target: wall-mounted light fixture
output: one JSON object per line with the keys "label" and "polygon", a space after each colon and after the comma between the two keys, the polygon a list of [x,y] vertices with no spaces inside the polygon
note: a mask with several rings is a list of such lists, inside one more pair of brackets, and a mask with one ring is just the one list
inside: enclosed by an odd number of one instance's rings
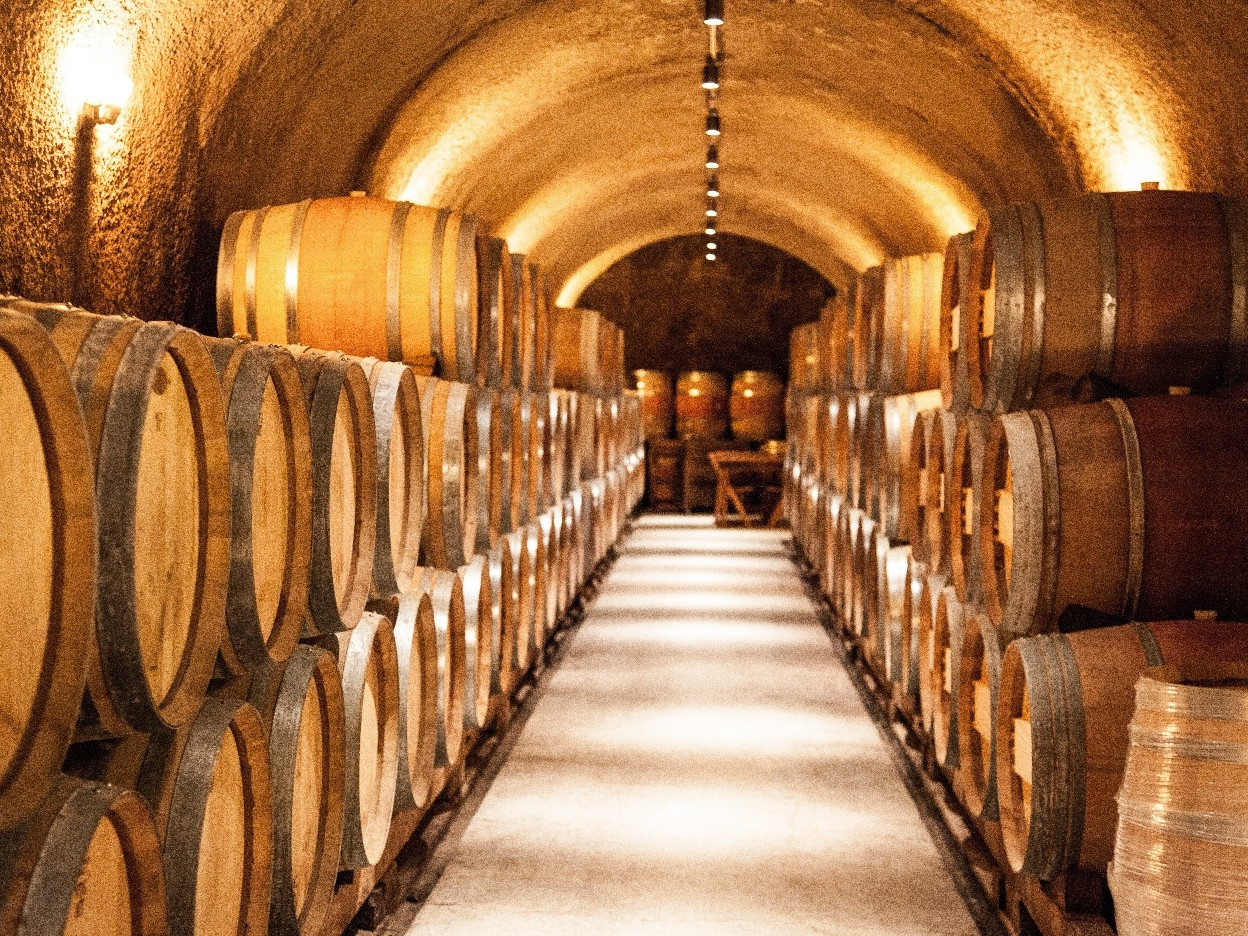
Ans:
{"label": "wall-mounted light fixture", "polygon": [[709,53],[706,58],[702,76],[702,80],[701,87],[706,90],[718,90],[720,86],[720,72],[719,67],[716,61]]}
{"label": "wall-mounted light fixture", "polygon": [[706,253],[706,260],[710,261],[714,261],[716,259],[716,255],[713,253]]}
{"label": "wall-mounted light fixture", "polygon": [[707,251],[713,251],[717,249],[717,244],[714,242],[708,242],[707,247]]}
{"label": "wall-mounted light fixture", "polygon": [[716,228],[712,223],[706,227],[705,232],[707,236],[714,236],[717,232]]}
{"label": "wall-mounted light fixture", "polygon": [[704,15],[704,23],[709,26],[721,26],[724,22],[724,5],[723,0],[705,0]]}
{"label": "wall-mounted light fixture", "polygon": [[705,213],[706,217],[711,218],[717,217],[718,211],[713,205],[707,208]]}
{"label": "wall-mounted light fixture", "polygon": [[707,113],[706,122],[706,136],[717,137],[721,135],[720,117],[717,109],[713,108]]}
{"label": "wall-mounted light fixture", "polygon": [[719,168],[719,155],[717,145],[713,144],[708,148],[706,158],[705,167],[711,170],[715,170]]}
{"label": "wall-mounted light fixture", "polygon": [[707,193],[706,193],[709,198],[716,198],[720,196],[719,183],[717,174],[713,174],[708,182]]}
{"label": "wall-mounted light fixture", "polygon": [[85,30],[78,37],[70,42],[61,53],[60,66],[60,79],[62,98],[70,114],[80,114],[83,120],[93,125],[112,125],[118,122],[133,91],[133,81],[129,74],[130,53],[110,37],[93,30]]}

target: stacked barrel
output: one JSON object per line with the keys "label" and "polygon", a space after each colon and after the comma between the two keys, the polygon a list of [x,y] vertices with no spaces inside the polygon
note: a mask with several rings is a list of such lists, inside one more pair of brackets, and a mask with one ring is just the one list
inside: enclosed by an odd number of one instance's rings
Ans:
{"label": "stacked barrel", "polygon": [[[1248,662],[1248,554],[1248,407],[1239,388],[1248,367],[1248,235],[1237,203],[1211,194],[1151,191],[1101,194],[989,211],[973,232],[952,237],[945,253],[895,259],[860,275],[847,301],[830,304],[818,323],[793,332],[786,512],[801,550],[811,563],[850,642],[974,818],[1013,893],[1048,894],[1067,912],[1102,913],[1109,905],[1106,874],[1116,848],[1133,863],[1112,879],[1122,933],[1174,932],[1166,903],[1144,881],[1141,856],[1173,848],[1186,864],[1170,872],[1193,884],[1192,900],[1215,908],[1200,926],[1230,932],[1245,920],[1244,891],[1225,887],[1224,865],[1248,857],[1248,840],[1223,835],[1232,822],[1210,805],[1219,799],[1197,764],[1181,776],[1184,787],[1123,786],[1128,756],[1160,717],[1133,709],[1138,678],[1183,685],[1176,673]],[[1172,822],[1158,819],[1177,803],[1200,804]],[[1141,699],[1154,700],[1173,690],[1141,685]],[[1224,731],[1247,732],[1243,707]]]}
{"label": "stacked barrel", "polygon": [[[467,754],[479,738],[505,719],[515,690],[542,661],[549,639],[642,493],[641,412],[634,398],[553,388],[556,358],[541,271],[460,213],[354,197],[235,214],[225,228],[219,279],[220,339],[176,326],[0,297],[0,482],[13,500],[0,519],[0,609],[10,647],[0,803],[0,933],[49,932],[216,934],[341,932],[371,888],[378,864],[391,859],[438,796],[457,795]],[[599,436],[583,443],[583,415]]]}

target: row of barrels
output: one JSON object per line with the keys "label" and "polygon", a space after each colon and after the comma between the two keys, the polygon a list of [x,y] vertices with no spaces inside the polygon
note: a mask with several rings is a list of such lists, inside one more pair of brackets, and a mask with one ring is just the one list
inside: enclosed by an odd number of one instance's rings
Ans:
{"label": "row of barrels", "polygon": [[[265,932],[310,932],[338,872],[376,859],[393,810],[427,802],[426,754],[453,764],[462,725],[479,727],[491,704],[533,660],[549,629],[641,495],[640,407],[634,399],[580,399],[580,394],[500,392],[423,376],[402,364],[199,335],[177,326],[6,299],[0,302],[0,420],[6,428],[0,471],[11,505],[0,520],[6,562],[0,575],[8,666],[0,832],[9,842],[0,876],[7,915],[0,932]],[[410,784],[396,766],[399,736],[411,742]],[[422,683],[408,694],[416,643]]]}
{"label": "row of barrels", "polygon": [[355,356],[408,364],[423,376],[433,375],[481,388],[538,392],[559,388],[615,398],[624,390],[624,338],[622,330],[592,310],[554,308],[543,271],[524,255],[511,253],[504,239],[490,235],[472,214],[355,194],[352,198],[319,199],[237,212],[227,220],[220,244],[217,279],[218,335],[245,336],[262,343],[333,349]]}
{"label": "row of barrels", "polygon": [[[1248,910],[1223,873],[1229,862],[1241,868],[1248,842],[1224,831],[1242,820],[1231,775],[1218,766],[1241,749],[1222,748],[1219,731],[1244,736],[1243,681],[1235,670],[1247,657],[1248,601],[1248,509],[1240,493],[1248,479],[1248,407],[1232,394],[1195,396],[1226,379],[1191,380],[1190,358],[1168,378],[1126,386],[1094,375],[1078,390],[1031,397],[1032,409],[996,402],[982,410],[933,387],[898,393],[790,387],[785,511],[843,626],[903,711],[910,710],[1004,870],[1049,881],[1087,874],[1112,886],[1121,933],[1172,932],[1174,899],[1181,894],[1201,905],[1203,930],[1230,931]],[[1142,700],[1208,694],[1239,698],[1238,714],[1223,728],[1188,711],[1148,709]],[[1140,328],[1137,304],[1129,342],[1116,337],[1119,363],[1140,359],[1144,348],[1165,357],[1164,336]],[[1109,197],[1123,234],[1127,210],[1179,210],[1187,198]],[[1200,272],[1200,263],[1173,256],[1201,240],[1155,245],[1156,270]],[[1183,767],[1163,788],[1147,771],[1162,762]],[[1151,276],[1137,253],[1130,261],[1132,289]],[[1191,737],[1157,735],[1157,720],[1166,718]],[[1001,310],[1001,270],[987,306]],[[1227,350],[1205,345],[1208,361]],[[1221,210],[1230,203],[1201,197]]]}
{"label": "row of barrels", "polygon": [[940,388],[946,408],[997,413],[1119,396],[1160,394],[1176,387],[1203,394],[1236,387],[1248,379],[1248,234],[1240,202],[1217,194],[1152,190],[1090,194],[1042,203],[1005,206],[985,212],[974,231],[952,237],[943,253],[901,258],[867,270],[827,305],[819,321],[792,332],[790,383],[803,392],[855,390],[895,394]]}
{"label": "row of barrels", "polygon": [[785,432],[785,384],[778,375],[763,371],[743,371],[732,376],[731,385],[720,372],[690,371],[679,374],[674,384],[667,372],[641,369],[632,372],[633,387],[641,401],[646,442],[675,437],[684,440],[711,440],[727,438],[730,430],[733,438],[751,443],[783,439]]}

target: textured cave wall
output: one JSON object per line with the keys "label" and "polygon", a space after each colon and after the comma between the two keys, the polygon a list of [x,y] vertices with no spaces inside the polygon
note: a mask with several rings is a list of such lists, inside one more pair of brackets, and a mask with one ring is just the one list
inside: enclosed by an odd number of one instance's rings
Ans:
{"label": "textured cave wall", "polygon": [[798,325],[817,319],[825,303],[835,292],[833,285],[808,265],[778,249],[750,238],[717,234],[717,261],[705,261],[705,237],[688,236],[668,239],[647,246],[614,263],[586,289],[581,298],[582,306],[599,310],[625,330],[626,369],[648,368],[673,372],[695,369],[733,373],[745,370],[769,370],[787,379],[789,332]]}

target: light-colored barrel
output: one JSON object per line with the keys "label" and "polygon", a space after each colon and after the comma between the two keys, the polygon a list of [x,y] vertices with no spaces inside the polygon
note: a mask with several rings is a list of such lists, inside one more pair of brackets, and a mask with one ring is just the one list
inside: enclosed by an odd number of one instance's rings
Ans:
{"label": "light-colored barrel", "polygon": [[784,438],[784,404],[785,386],[780,377],[770,372],[758,371],[744,371],[733,375],[729,404],[731,428],[733,438],[759,442]]}
{"label": "light-colored barrel", "polygon": [[934,571],[948,576],[951,571],[950,529],[949,524],[952,514],[949,504],[955,493],[952,471],[959,418],[950,410],[935,410],[932,417],[932,428],[928,437],[927,464],[927,523],[928,565]]}
{"label": "light-colored barrel", "polygon": [[992,425],[990,417],[972,411],[959,421],[953,451],[953,458],[947,482],[945,507],[951,580],[963,604],[980,601],[982,582],[981,522],[983,502],[983,460],[987,437]]}
{"label": "light-colored barrel", "polygon": [[939,390],[929,390],[919,393],[882,397],[873,397],[868,405],[866,430],[859,438],[865,450],[861,455],[865,500],[873,514],[882,524],[889,539],[911,542],[916,520],[910,510],[915,501],[905,495],[907,463],[911,450],[911,440],[920,414],[937,408],[942,404]]}
{"label": "light-colored barrel", "polygon": [[942,396],[945,408],[963,412],[970,406],[968,363],[972,356],[966,345],[967,341],[978,340],[976,329],[971,326],[971,314],[977,310],[978,295],[972,302],[972,262],[974,234],[969,232],[951,236],[946,248],[942,279],[940,321],[940,376]]}
{"label": "light-colored barrel", "polygon": [[477,507],[475,553],[488,553],[497,540],[501,525],[503,486],[502,446],[503,420],[499,391],[486,387],[476,393],[477,444]]}
{"label": "light-colored barrel", "polygon": [[465,384],[428,378],[418,379],[422,410],[428,482],[426,499],[427,509],[421,552],[423,564],[451,570],[463,565],[472,554],[475,546],[478,518],[479,474],[477,395],[474,388]]}
{"label": "light-colored barrel", "polygon": [[434,788],[435,756],[438,728],[438,640],[432,600],[428,592],[413,592],[387,601],[374,603],[373,607],[393,615],[399,690],[395,810],[426,807],[438,791]]}
{"label": "light-colored barrel", "polygon": [[532,661],[541,660],[552,623],[549,616],[548,596],[549,580],[548,536],[544,534],[540,515],[537,520],[527,526],[524,531],[528,541],[528,547],[531,558],[530,573],[530,596],[532,601],[531,656]]}
{"label": "light-colored barrel", "polygon": [[433,610],[437,641],[437,726],[434,764],[439,768],[451,767],[458,763],[463,752],[467,671],[466,628],[466,610],[461,579],[456,572],[422,567],[416,578],[416,590],[429,595]]}
{"label": "light-colored barrel", "polygon": [[676,435],[682,439],[719,439],[726,436],[728,425],[728,383],[722,374],[703,371],[690,371],[679,374],[676,387]]}
{"label": "light-colored barrel", "polygon": [[874,387],[884,393],[899,394],[939,388],[939,332],[943,255],[938,252],[885,261],[884,265],[882,314],[875,348],[877,381]]}
{"label": "light-colored barrel", "polygon": [[959,667],[956,717],[964,803],[973,817],[985,820],[995,820],[999,817],[998,800],[998,694],[1003,647],[1000,636],[989,618],[981,612],[975,612],[965,617],[960,657],[954,664]]}
{"label": "light-colored barrel", "polygon": [[532,275],[535,310],[535,359],[533,391],[548,391],[555,386],[555,344],[554,331],[556,310],[550,299],[546,274],[539,268],[535,266]]}
{"label": "light-colored barrel", "polygon": [[491,670],[490,691],[493,696],[510,695],[515,683],[515,650],[518,613],[518,598],[515,592],[515,565],[511,550],[510,536],[502,536],[487,557],[491,587],[492,611]]}
{"label": "light-colored barrel", "polygon": [[484,728],[488,719],[491,691],[494,627],[494,605],[488,553],[475,557],[458,571],[463,591],[465,607],[465,693],[464,712],[465,728],[472,730]]}
{"label": "light-colored barrel", "polygon": [[958,701],[960,693],[960,663],[965,630],[972,618],[965,613],[963,604],[958,598],[956,590],[951,585],[943,587],[937,597],[927,661],[932,705],[932,738],[937,759],[944,767],[952,769],[960,766],[960,740],[958,718]]}
{"label": "light-colored barrel", "polygon": [[947,583],[946,575],[929,572],[921,580],[916,610],[918,617],[918,638],[919,700],[923,725],[929,736],[933,734],[934,714],[944,677],[938,670],[944,658],[938,659],[936,621],[940,597]]}
{"label": "light-colored barrel", "polygon": [[218,335],[245,335],[270,344],[299,344],[426,367],[436,357],[444,376],[473,383],[477,372],[478,282],[475,218],[457,212],[372,197],[322,199],[235,213],[227,220],[221,241],[217,277]]}
{"label": "light-colored barrel", "polygon": [[513,686],[520,681],[528,670],[532,659],[532,635],[534,607],[532,593],[533,580],[532,575],[533,554],[530,548],[527,528],[522,528],[506,536],[513,563],[513,600],[515,607],[515,636],[512,662]]}

